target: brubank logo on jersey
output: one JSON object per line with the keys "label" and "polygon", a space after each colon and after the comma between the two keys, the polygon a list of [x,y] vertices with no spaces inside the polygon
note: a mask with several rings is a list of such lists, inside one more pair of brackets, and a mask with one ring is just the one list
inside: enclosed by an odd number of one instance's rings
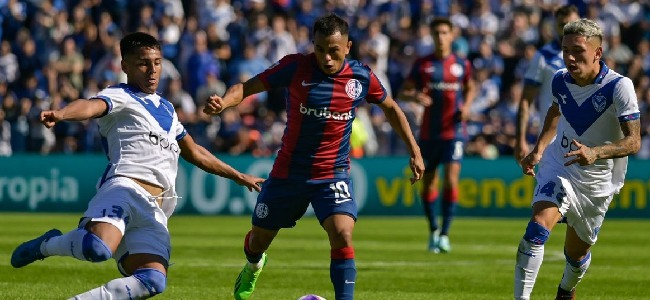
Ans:
{"label": "brubank logo on jersey", "polygon": [[429,88],[434,90],[449,91],[457,91],[461,90],[461,86],[460,83],[456,82],[432,82],[428,84]]}
{"label": "brubank logo on jersey", "polygon": [[332,119],[337,120],[351,120],[353,117],[352,109],[348,112],[335,112],[331,111],[327,108],[311,108],[305,107],[302,102],[300,105],[300,113],[304,115],[310,116],[314,116],[318,118]]}

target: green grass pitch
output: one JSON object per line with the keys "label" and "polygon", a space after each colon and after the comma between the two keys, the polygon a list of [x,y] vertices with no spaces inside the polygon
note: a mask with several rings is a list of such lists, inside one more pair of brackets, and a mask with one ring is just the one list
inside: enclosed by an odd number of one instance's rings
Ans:
{"label": "green grass pitch", "polygon": [[[358,272],[355,299],[405,299],[512,299],[512,276],[516,247],[528,222],[524,219],[457,218],[452,229],[452,252],[448,254],[433,254],[426,251],[426,231],[424,217],[374,217],[360,216],[354,236]],[[244,262],[242,250],[243,236],[250,226],[250,217],[202,216],[174,216],[170,220],[173,248],[172,259],[166,291],[155,299],[231,299],[232,286]],[[79,214],[28,214],[0,213],[0,299],[64,299],[98,286],[113,278],[120,276],[113,261],[96,264],[58,257],[49,258],[20,269],[13,269],[9,263],[11,252],[20,242],[32,238],[53,227],[66,231],[75,226]],[[593,261],[588,273],[578,288],[579,299],[650,299],[646,288],[650,280],[650,233],[650,221],[610,219],[606,221],[596,246],[592,249]],[[334,299],[329,276],[329,248],[326,236],[314,217],[304,217],[294,229],[282,230],[268,252],[269,261],[250,300],[291,300],[310,293],[318,294],[330,300]],[[565,224],[560,224],[555,229],[546,247],[545,261],[538,277],[533,299],[553,299],[564,267],[562,248]]]}

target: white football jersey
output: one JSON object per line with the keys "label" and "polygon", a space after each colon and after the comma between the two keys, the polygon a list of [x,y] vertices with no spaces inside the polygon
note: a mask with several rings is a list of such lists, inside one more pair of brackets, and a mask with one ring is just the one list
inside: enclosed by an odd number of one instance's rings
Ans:
{"label": "white football jersey", "polygon": [[551,92],[551,84],[554,74],[560,69],[565,67],[562,55],[561,47],[556,40],[545,45],[536,52],[524,75],[524,80],[525,84],[539,87],[539,93],[537,97],[537,108],[539,112],[540,122],[544,122],[548,110],[551,105],[553,96]]}
{"label": "white football jersey", "polygon": [[559,119],[555,141],[549,147],[545,153],[542,161],[566,170],[568,178],[581,193],[596,197],[601,197],[617,193],[623,185],[627,166],[627,157],[611,159],[598,159],[593,165],[581,166],[577,163],[563,168],[564,163],[575,157],[564,158],[564,154],[577,148],[570,143],[574,139],[589,147],[598,146],[614,142],[624,137],[619,123],[638,119],[640,114],[633,84],[631,80],[609,69],[605,64],[601,62],[601,70],[594,83],[583,87],[576,85],[566,69],[562,69],[557,72],[552,82],[552,91],[554,102],[558,103],[561,113]]}
{"label": "white football jersey", "polygon": [[172,104],[157,94],[147,94],[134,87],[127,84],[120,84],[104,89],[92,98],[104,100],[108,106],[107,114],[97,119],[103,144],[109,163],[100,181],[100,185],[107,179],[117,175],[139,179],[162,187],[174,193],[173,187],[176,179],[180,149],[177,141],[183,138],[188,133],[178,119]]}

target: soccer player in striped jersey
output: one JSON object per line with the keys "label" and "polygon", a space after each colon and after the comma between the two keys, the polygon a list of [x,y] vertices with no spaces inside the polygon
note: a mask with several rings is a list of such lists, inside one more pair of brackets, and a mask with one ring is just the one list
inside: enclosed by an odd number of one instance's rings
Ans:
{"label": "soccer player in striped jersey", "polygon": [[529,152],[528,142],[526,138],[529,116],[529,106],[536,98],[539,117],[539,120],[544,121],[548,109],[553,101],[551,93],[551,81],[556,71],[565,67],[562,58],[562,52],[560,44],[562,40],[562,29],[564,25],[572,21],[579,19],[578,9],[573,4],[561,7],[555,11],[555,29],[558,34],[558,39],[552,41],[544,46],[536,52],[525,73],[524,78],[524,85],[520,102],[517,114],[516,139],[514,150],[514,156],[518,164]]}
{"label": "soccer player in striped jersey", "polygon": [[229,178],[251,190],[259,190],[263,179],[240,173],[211,154],[204,148],[196,144],[180,122],[171,103],[156,93],[162,69],[162,59],[160,43],[152,36],[145,33],[136,32],[126,35],[120,42],[122,61],[122,69],[127,75],[127,83],[106,88],[88,100],[79,99],[59,110],[41,112],[40,121],[49,128],[61,121],[80,121],[98,117],[99,129],[109,163],[98,183],[97,193],[91,200],[76,229],[63,234],[57,229],[52,229],[39,237],[21,244],[12,254],[11,263],[14,268],[23,267],[37,260],[52,256],[69,256],[83,261],[100,262],[113,258],[124,277],[112,280],[101,286],[75,296],[71,300],[102,299],[147,299],[163,292],[167,284],[167,272],[171,251],[170,237],[167,223],[176,205],[175,181],[177,173],[179,156],[207,172]]}
{"label": "soccer player in striped jersey", "polygon": [[[564,247],[566,262],[564,272],[557,291],[556,299],[575,299],[575,288],[585,274],[591,262],[591,247],[595,244],[606,213],[614,195],[623,187],[627,165],[627,156],[636,153],[640,147],[640,113],[632,80],[609,69],[602,60],[602,30],[596,22],[585,18],[568,23],[564,28],[562,44],[563,58],[566,68],[558,71],[553,78],[551,84],[553,103],[548,111],[541,134],[533,150],[521,162],[523,173],[536,177],[537,185],[533,197],[532,216],[518,247],[514,279],[514,299],[529,299],[544,255],[544,245],[557,221],[565,216],[567,224]],[[540,166],[536,174],[534,168],[539,162]]]}
{"label": "soccer player in striped jersey", "polygon": [[[244,242],[244,252],[248,261],[236,281],[234,291],[234,299],[248,299],[252,293],[257,279],[267,261],[266,251],[280,229],[293,227],[304,214],[310,202],[320,223],[328,235],[331,249],[330,277],[334,287],[336,300],[353,299],[356,271],[352,235],[357,215],[357,207],[349,174],[350,164],[350,135],[357,108],[364,101],[380,106],[390,123],[406,144],[410,154],[410,167],[413,173],[412,183],[420,179],[424,166],[419,149],[403,113],[370,69],[357,61],[345,59],[351,46],[348,36],[349,28],[346,21],[333,14],[319,19],[314,24],[313,32],[314,54],[289,54],[260,74],[245,82],[230,87],[223,97],[213,96],[208,100],[204,111],[209,114],[218,114],[224,109],[238,104],[247,96],[274,88],[287,88],[287,122],[281,146],[271,172],[258,197],[252,220],[252,228],[246,235]],[[285,101],[285,99],[269,99],[269,101]]]}
{"label": "soccer player in striped jersey", "polygon": [[[420,58],[414,62],[410,75],[403,85],[400,99],[417,102],[425,106],[420,129],[419,143],[426,166],[421,195],[424,211],[429,227],[429,251],[446,253],[452,249],[448,236],[458,196],[458,184],[465,144],[467,137],[465,122],[469,117],[470,107],[475,95],[475,85],[471,77],[471,69],[469,61],[452,53],[453,26],[450,20],[445,18],[435,18],[430,25],[435,44],[434,53]],[[442,201],[441,205],[442,217],[442,225],[439,231],[437,215],[435,208],[439,197],[438,186],[439,177],[438,168],[443,165]]]}

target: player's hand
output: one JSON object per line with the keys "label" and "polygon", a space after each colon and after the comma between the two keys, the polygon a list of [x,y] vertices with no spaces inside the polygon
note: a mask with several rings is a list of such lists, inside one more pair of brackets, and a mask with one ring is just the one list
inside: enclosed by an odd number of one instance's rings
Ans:
{"label": "player's hand", "polygon": [[234,179],[235,182],[240,185],[243,186],[247,187],[249,191],[253,191],[254,190],[258,192],[262,191],[261,190],[261,185],[265,180],[265,179],[246,174],[241,174],[241,177]]}
{"label": "player's hand", "polygon": [[514,156],[517,163],[521,165],[522,161],[522,160],[529,152],[528,144],[524,141],[522,142],[517,142],[515,143],[514,152]]}
{"label": "player's hand", "polygon": [[417,92],[415,97],[416,101],[426,107],[432,105],[433,101],[433,100],[429,95],[429,90],[426,88],[422,90],[424,91],[418,92]]}
{"label": "player's hand", "polygon": [[54,111],[48,110],[50,111],[42,111],[40,115],[40,122],[46,126],[48,128],[52,128],[56,123],[57,122],[61,120],[61,118],[58,111]]}
{"label": "player's hand", "polygon": [[223,98],[216,95],[212,95],[206,100],[206,104],[203,110],[203,112],[209,115],[214,115],[218,114],[222,112],[224,108],[224,103]]}
{"label": "player's hand", "polygon": [[[574,139],[573,138],[572,143],[577,149],[569,152],[564,155],[565,158],[569,158],[573,157],[574,158],[568,161],[563,165],[567,166],[571,165],[575,163],[579,163],[582,166],[590,165],[594,163],[597,159],[597,155],[593,149],[580,143],[580,142]],[[569,149],[574,148],[573,146]]]}
{"label": "player's hand", "polygon": [[527,155],[521,160],[521,164],[522,170],[525,175],[534,176],[535,176],[535,171],[534,169],[541,159],[541,154],[537,154],[537,152],[532,152]]}
{"label": "player's hand", "polygon": [[422,178],[425,170],[424,163],[421,154],[418,153],[417,155],[411,157],[410,160],[410,167],[412,171],[414,176],[410,178],[411,184],[413,184],[418,181]]}

